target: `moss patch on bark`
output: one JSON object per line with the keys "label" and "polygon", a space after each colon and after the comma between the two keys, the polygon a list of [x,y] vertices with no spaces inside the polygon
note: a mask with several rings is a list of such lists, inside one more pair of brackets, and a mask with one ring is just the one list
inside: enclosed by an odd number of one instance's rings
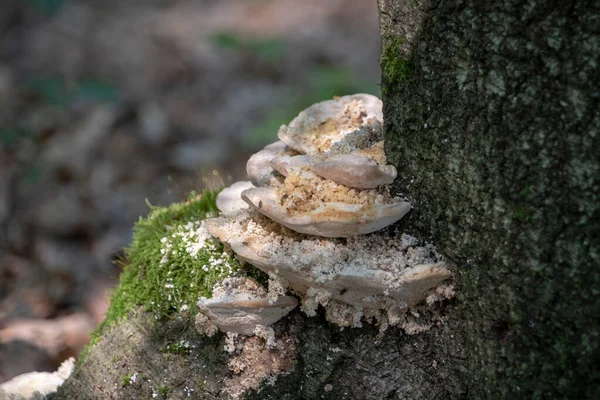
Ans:
{"label": "moss patch on bark", "polygon": [[139,307],[154,316],[156,321],[180,313],[188,317],[196,315],[196,303],[200,296],[210,297],[215,284],[225,278],[234,274],[244,274],[261,275],[259,271],[249,267],[242,268],[239,262],[230,254],[224,251],[223,245],[217,239],[202,237],[201,223],[204,219],[216,215],[218,211],[215,202],[217,192],[206,191],[199,195],[191,194],[188,201],[173,204],[168,207],[157,207],[151,206],[149,215],[139,219],[134,228],[134,236],[131,244],[126,250],[126,258],[120,262],[123,268],[118,286],[110,297],[110,307],[104,321],[92,335],[90,343],[77,362],[82,363],[90,349],[110,327],[127,317],[129,313]]}
{"label": "moss patch on bark", "polygon": [[382,53],[380,60],[380,65],[382,72],[382,92],[386,93],[400,83],[408,79],[412,69],[412,60],[401,56],[401,47],[404,41],[401,37],[394,37],[387,40],[387,44]]}

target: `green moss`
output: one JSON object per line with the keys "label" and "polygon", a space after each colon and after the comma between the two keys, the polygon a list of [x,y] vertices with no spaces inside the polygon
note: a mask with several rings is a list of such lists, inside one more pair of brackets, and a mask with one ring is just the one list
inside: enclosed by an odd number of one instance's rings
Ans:
{"label": "green moss", "polygon": [[156,320],[171,316],[180,311],[189,316],[195,315],[199,296],[211,297],[214,286],[217,282],[241,270],[241,265],[231,256],[225,253],[222,244],[214,239],[206,240],[204,246],[200,248],[196,245],[202,241],[197,232],[202,219],[216,215],[217,211],[215,200],[217,192],[206,191],[199,196],[191,195],[189,201],[175,204],[168,207],[158,207],[150,206],[150,212],[147,217],[139,219],[134,228],[134,236],[130,247],[126,249],[126,258],[119,263],[123,266],[120,282],[111,297],[109,310],[104,321],[92,335],[90,343],[77,362],[83,362],[88,350],[99,340],[105,329],[122,319],[138,306],[143,306],[145,310],[154,314]]}
{"label": "green moss", "polygon": [[121,376],[121,386],[124,387],[130,385],[132,381],[132,378],[134,374],[128,374]]}
{"label": "green moss", "polygon": [[167,353],[179,355],[190,355],[192,348],[189,342],[185,341],[186,340],[182,340],[177,342],[171,343],[163,347],[161,350],[162,353]]}
{"label": "green moss", "polygon": [[389,40],[388,44],[382,53],[380,60],[380,65],[382,72],[382,87],[384,92],[389,88],[407,80],[412,70],[412,60],[404,58],[400,56],[400,50],[404,39],[397,37]]}
{"label": "green moss", "polygon": [[167,396],[168,392],[169,392],[169,388],[166,386],[161,386],[159,387],[158,388],[158,393],[162,396]]}
{"label": "green moss", "polygon": [[139,380],[148,381],[150,380],[150,378],[147,374],[143,373],[138,373],[137,372],[133,373],[124,375],[121,376],[121,386],[124,387],[133,384]]}

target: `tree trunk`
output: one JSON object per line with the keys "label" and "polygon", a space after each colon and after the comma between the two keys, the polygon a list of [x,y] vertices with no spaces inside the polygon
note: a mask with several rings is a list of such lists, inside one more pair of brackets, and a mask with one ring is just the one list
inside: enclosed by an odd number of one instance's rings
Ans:
{"label": "tree trunk", "polygon": [[[451,303],[431,308],[437,322],[429,331],[410,336],[393,327],[381,335],[371,326],[345,330],[329,325],[321,315],[309,319],[297,310],[274,327],[280,344],[274,352],[256,351],[249,359],[255,371],[266,370],[271,384],[262,384],[260,393],[250,387],[249,368],[237,375],[230,372],[230,357],[223,352],[224,335],[208,338],[197,333],[184,318],[157,323],[141,310],[105,333],[55,399],[99,398],[132,399],[151,397],[217,399],[230,397],[235,390],[241,397],[255,399],[442,399],[477,398],[596,398],[600,393],[599,343],[600,339],[599,260],[600,176],[599,47],[600,20],[597,2],[508,1],[492,6],[479,1],[379,0],[382,42],[383,97],[388,158],[399,168],[396,190],[409,197],[415,207],[402,227],[430,238],[455,266],[458,295]],[[193,349],[172,346],[183,341]]]}
{"label": "tree trunk", "polygon": [[387,153],[400,172],[395,188],[413,199],[412,223],[427,234],[458,267],[464,313],[456,316],[464,326],[464,343],[467,349],[470,398],[598,398],[600,394],[599,342],[600,338],[600,155],[599,67],[600,57],[600,3],[596,1],[569,1],[514,0],[501,2],[380,0],[384,105]]}

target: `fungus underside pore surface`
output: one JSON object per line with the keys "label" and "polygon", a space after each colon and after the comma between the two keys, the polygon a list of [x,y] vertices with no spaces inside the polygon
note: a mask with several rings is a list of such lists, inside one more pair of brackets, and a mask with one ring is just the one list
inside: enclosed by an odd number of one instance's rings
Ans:
{"label": "fungus underside pore surface", "polygon": [[[187,202],[175,203],[167,207],[158,207],[150,206],[150,214],[136,222],[132,243],[126,250],[126,258],[120,262],[123,268],[120,278],[120,283],[111,296],[109,309],[103,323],[92,333],[90,343],[79,358],[78,363],[82,363],[89,350],[100,338],[105,330],[127,316],[129,312],[142,305],[146,311],[153,313],[156,320],[171,316],[178,312],[185,312],[189,316],[195,316],[199,296],[211,297],[213,288],[216,283],[240,270],[241,266],[231,255],[224,253],[224,247],[218,240],[205,236],[202,221],[207,217],[215,216],[217,212],[215,201],[217,192],[205,191],[199,196],[191,194]],[[254,276],[261,273],[253,269],[247,273]]]}

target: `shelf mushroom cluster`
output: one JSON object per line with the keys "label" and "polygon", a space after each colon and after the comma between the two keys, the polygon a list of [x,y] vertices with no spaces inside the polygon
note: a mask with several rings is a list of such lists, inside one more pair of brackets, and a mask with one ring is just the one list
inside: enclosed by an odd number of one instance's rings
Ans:
{"label": "shelf mushroom cluster", "polygon": [[[241,259],[268,273],[270,277],[268,303],[275,305],[289,288],[301,298],[303,311],[314,316],[318,305],[325,307],[327,319],[342,326],[359,326],[363,317],[376,317],[386,324],[398,324],[407,308],[435,295],[435,288],[451,275],[432,246],[419,246],[416,238],[386,230],[372,234],[400,220],[410,209],[410,204],[390,194],[389,186],[398,175],[395,167],[387,164],[383,147],[382,104],[377,97],[365,94],[356,94],[318,103],[302,111],[289,125],[281,127],[278,133],[279,141],[269,145],[251,157],[246,165],[250,182],[238,182],[223,190],[216,199],[221,216],[207,221],[208,231],[228,246]],[[236,299],[228,296],[228,307],[235,307]],[[213,317],[213,322],[224,327],[223,318]],[[201,308],[210,308],[211,301],[200,302]],[[211,300],[223,307],[223,301]]]}
{"label": "shelf mushroom cluster", "polygon": [[256,187],[245,190],[241,193],[242,199],[267,217],[297,232],[326,237],[346,237],[374,232],[397,221],[410,210],[410,204],[391,197],[386,186],[393,182],[397,174],[394,166],[386,165],[383,147],[381,101],[373,95],[358,94],[318,103],[301,112],[288,126],[282,126],[278,133],[280,141],[273,143],[251,157],[247,165],[247,172],[251,183]]}

